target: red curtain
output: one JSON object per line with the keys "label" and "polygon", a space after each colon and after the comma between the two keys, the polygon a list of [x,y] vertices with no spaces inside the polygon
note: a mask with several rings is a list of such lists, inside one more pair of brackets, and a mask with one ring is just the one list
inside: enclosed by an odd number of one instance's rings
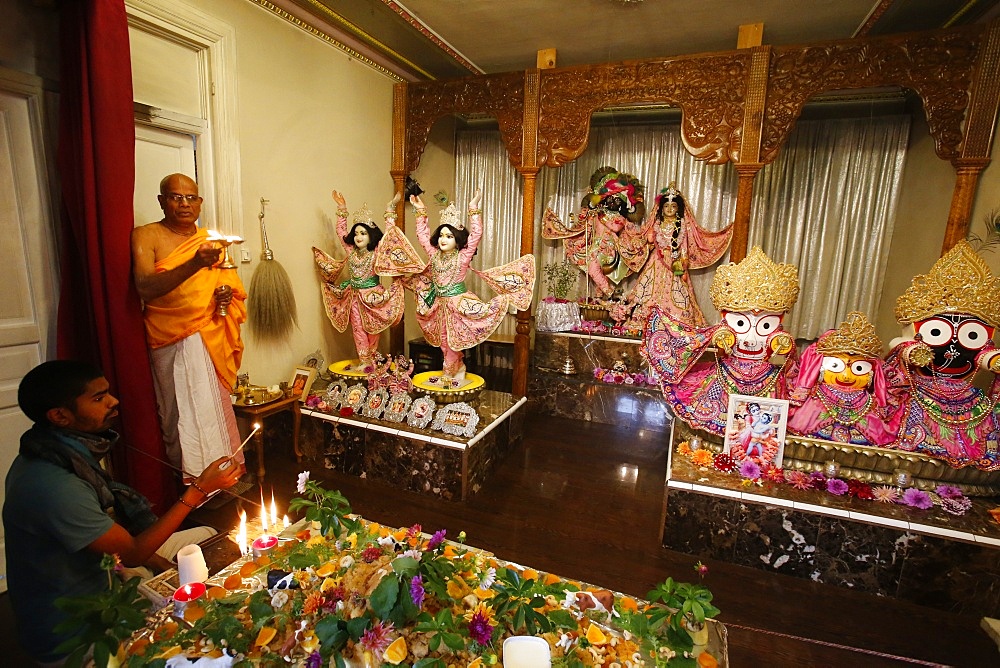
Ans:
{"label": "red curtain", "polygon": [[116,449],[116,476],[142,492],[161,510],[175,499],[176,489],[165,461],[138,295],[131,276],[130,234],[133,227],[133,192],[135,172],[133,102],[127,17],[123,0],[72,0],[62,3],[61,47],[62,59],[59,142],[57,164],[62,191],[63,243],[61,257],[61,286],[57,335],[58,357],[89,360],[102,368],[120,402],[122,444]]}

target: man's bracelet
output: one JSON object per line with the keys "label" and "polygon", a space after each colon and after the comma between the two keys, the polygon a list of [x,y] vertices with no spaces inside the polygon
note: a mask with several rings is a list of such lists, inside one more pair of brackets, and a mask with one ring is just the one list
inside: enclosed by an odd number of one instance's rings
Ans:
{"label": "man's bracelet", "polygon": [[202,488],[196,481],[192,481],[191,484],[194,488],[200,492],[207,498],[210,494]]}
{"label": "man's bracelet", "polygon": [[197,506],[192,505],[186,502],[183,498],[183,494],[179,497],[178,501],[182,504],[193,510],[197,508]]}

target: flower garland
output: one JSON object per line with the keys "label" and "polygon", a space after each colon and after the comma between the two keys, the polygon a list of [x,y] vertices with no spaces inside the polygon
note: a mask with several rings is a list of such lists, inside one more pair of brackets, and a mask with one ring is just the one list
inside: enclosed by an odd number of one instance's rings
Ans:
{"label": "flower garland", "polygon": [[594,378],[605,383],[623,385],[635,385],[640,386],[649,385],[651,386],[659,384],[653,374],[646,374],[642,372],[632,373],[597,367],[593,371]]}
{"label": "flower garland", "polygon": [[886,485],[872,485],[858,480],[829,477],[821,471],[808,473],[796,470],[786,470],[769,463],[761,464],[752,459],[738,460],[726,453],[715,453],[706,449],[692,450],[688,441],[682,441],[677,448],[678,454],[688,457],[692,463],[699,467],[712,468],[724,474],[739,474],[745,487],[762,486],[766,483],[787,484],[799,490],[815,490],[824,491],[835,496],[844,496],[884,503],[898,504],[924,510],[937,506],[947,513],[958,516],[963,515],[971,508],[972,503],[957,486],[939,485],[930,493],[914,488],[902,488]]}

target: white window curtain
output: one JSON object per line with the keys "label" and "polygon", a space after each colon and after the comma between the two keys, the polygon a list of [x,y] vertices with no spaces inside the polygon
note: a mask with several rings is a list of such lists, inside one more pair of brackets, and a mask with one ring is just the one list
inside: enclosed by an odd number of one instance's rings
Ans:
{"label": "white window curtain", "polygon": [[[754,211],[750,232],[750,245],[759,245],[773,260],[797,265],[800,276],[800,297],[785,325],[799,339],[810,339],[835,326],[852,310],[861,310],[873,318],[879,302],[909,133],[908,115],[860,119],[800,121],[774,163],[762,169],[755,182]],[[646,187],[647,209],[651,209],[656,193],[674,180],[701,226],[718,231],[733,221],[738,178],[731,164],[711,165],[695,160],[682,146],[677,122],[654,125],[603,126],[592,129],[587,151],[575,161],[556,169],[542,168],[537,180],[534,247],[540,271],[535,295],[544,296],[542,267],[565,258],[562,242],[541,239],[539,220],[548,205],[566,222],[577,214],[592,173],[605,164],[636,175]],[[519,255],[522,184],[496,131],[459,131],[456,144],[456,200],[463,211],[476,186],[484,188],[484,238],[473,266],[483,269],[508,262]],[[692,271],[696,297],[709,322],[719,320],[707,293],[716,268]],[[588,295],[593,288],[580,271],[577,296]],[[513,333],[513,322],[507,322],[502,332]],[[627,291],[634,275],[621,283]]]}

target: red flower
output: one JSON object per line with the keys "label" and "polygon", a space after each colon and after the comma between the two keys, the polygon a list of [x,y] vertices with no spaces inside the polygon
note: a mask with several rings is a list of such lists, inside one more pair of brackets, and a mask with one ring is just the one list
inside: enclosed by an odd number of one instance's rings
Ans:
{"label": "red flower", "polygon": [[364,549],[361,556],[363,561],[366,563],[371,563],[380,558],[383,554],[382,547],[375,545],[370,545]]}
{"label": "red flower", "polygon": [[874,496],[870,485],[861,481],[853,479],[849,479],[847,482],[848,486],[848,493],[850,496],[864,500],[872,500]]}
{"label": "red flower", "polygon": [[354,414],[354,410],[351,406],[346,406],[341,408],[339,412],[341,417],[349,417]]}

